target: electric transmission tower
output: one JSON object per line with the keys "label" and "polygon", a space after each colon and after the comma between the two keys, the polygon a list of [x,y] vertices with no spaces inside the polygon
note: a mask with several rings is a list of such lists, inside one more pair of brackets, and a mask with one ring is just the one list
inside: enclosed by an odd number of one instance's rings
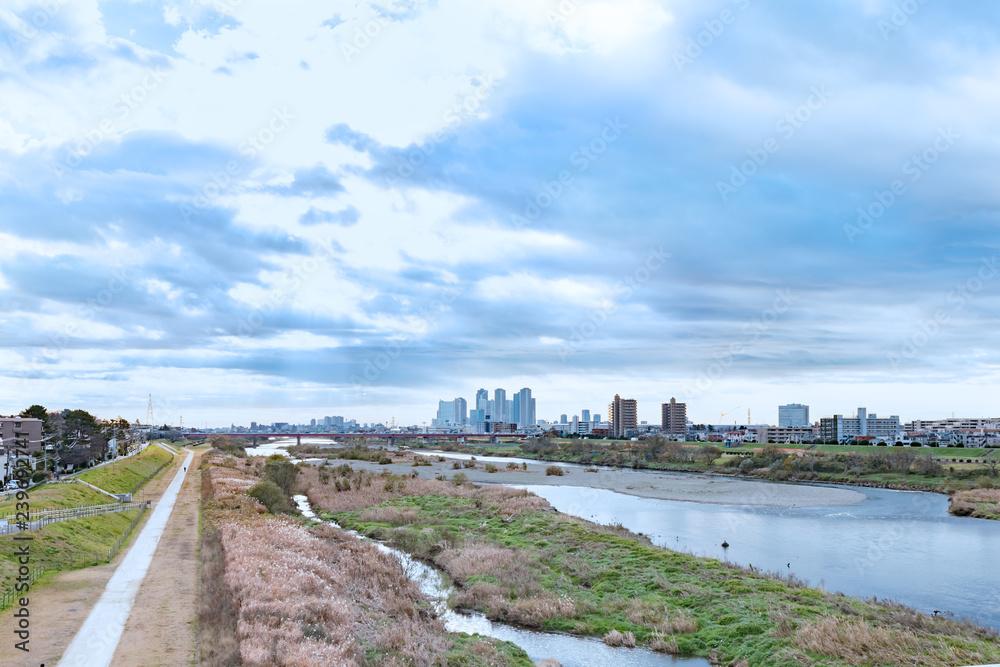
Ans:
{"label": "electric transmission tower", "polygon": [[150,427],[154,427],[154,421],[153,404],[151,394],[149,394],[148,406],[147,411],[147,415],[146,419],[147,423]]}

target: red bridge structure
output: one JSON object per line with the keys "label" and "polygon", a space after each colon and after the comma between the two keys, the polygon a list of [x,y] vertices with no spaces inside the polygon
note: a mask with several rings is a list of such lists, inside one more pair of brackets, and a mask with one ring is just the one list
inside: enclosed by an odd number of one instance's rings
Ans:
{"label": "red bridge structure", "polygon": [[500,438],[521,440],[532,437],[526,434],[508,433],[493,434],[437,433],[312,433],[221,433],[191,432],[181,434],[188,439],[199,439],[214,435],[241,437],[251,439],[255,447],[258,439],[289,438],[295,437],[298,445],[303,437],[316,438],[345,438],[354,437],[373,438],[383,440],[390,446],[394,446],[396,440],[407,439],[421,439],[426,445],[428,440],[438,439],[465,442],[467,438],[474,439],[484,439],[488,438],[490,443],[498,443]]}

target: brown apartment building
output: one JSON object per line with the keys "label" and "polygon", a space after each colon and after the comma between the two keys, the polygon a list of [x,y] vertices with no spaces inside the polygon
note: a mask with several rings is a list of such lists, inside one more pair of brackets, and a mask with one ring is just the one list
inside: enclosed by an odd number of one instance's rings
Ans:
{"label": "brown apartment building", "polygon": [[0,436],[4,450],[12,450],[15,446],[24,448],[30,452],[40,449],[42,445],[42,423],[41,419],[12,416],[6,417],[0,415]]}
{"label": "brown apartment building", "polygon": [[627,435],[628,431],[637,429],[638,425],[637,414],[637,401],[634,399],[622,399],[616,394],[613,401],[609,405],[608,411],[612,437],[622,437]]}
{"label": "brown apartment building", "polygon": [[672,397],[669,402],[661,404],[661,425],[664,432],[672,434],[686,434],[687,430],[686,403],[679,403]]}

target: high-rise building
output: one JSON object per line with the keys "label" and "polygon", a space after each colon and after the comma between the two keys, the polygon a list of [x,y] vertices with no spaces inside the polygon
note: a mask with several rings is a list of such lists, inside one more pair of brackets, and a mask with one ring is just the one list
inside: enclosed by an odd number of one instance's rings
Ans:
{"label": "high-rise building", "polygon": [[595,413],[593,416],[592,422],[600,423],[601,421],[601,416],[599,413]]}
{"label": "high-rise building", "polygon": [[514,402],[516,403],[516,421],[518,428],[522,429],[536,424],[535,413],[535,399],[531,397],[531,392],[530,388],[524,388],[515,394]]}
{"label": "high-rise building", "polygon": [[501,388],[494,389],[494,406],[493,421],[507,422],[506,407],[507,402],[506,397],[506,391]]}
{"label": "high-rise building", "polygon": [[580,421],[585,422],[589,422],[591,421],[590,416],[590,410],[586,409],[582,409],[581,414]]}
{"label": "high-rise building", "polygon": [[453,400],[454,408],[453,423],[457,425],[463,425],[468,423],[468,416],[467,402],[464,398],[458,397]]}
{"label": "high-rise building", "polygon": [[484,413],[488,411],[488,392],[485,388],[480,388],[476,393],[475,409],[484,411]]}
{"label": "high-rise building", "polygon": [[567,424],[568,422],[568,417],[566,413],[560,415],[560,424]]}
{"label": "high-rise building", "polygon": [[801,404],[778,405],[778,427],[806,427],[810,426],[809,413],[809,406]]}
{"label": "high-rise building", "polygon": [[637,417],[637,401],[634,399],[621,399],[617,393],[613,400],[609,405],[609,420],[611,424],[611,432],[614,437],[623,437],[627,435],[629,431],[633,431],[637,429],[638,424]]}
{"label": "high-rise building", "polygon": [[663,431],[672,434],[686,434],[687,428],[686,403],[678,403],[673,396],[669,402],[661,404],[661,423]]}

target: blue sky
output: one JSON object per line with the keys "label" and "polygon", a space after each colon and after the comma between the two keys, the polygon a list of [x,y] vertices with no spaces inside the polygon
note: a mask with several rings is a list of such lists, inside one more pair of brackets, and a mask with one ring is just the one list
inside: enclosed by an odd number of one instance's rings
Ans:
{"label": "blue sky", "polygon": [[640,418],[656,421],[662,400],[685,400],[695,421],[717,421],[723,411],[774,423],[779,402],[807,402],[814,418],[856,409],[911,418],[996,415],[999,264],[997,164],[1000,152],[999,8],[985,3],[855,0],[808,4],[751,0],[490,1],[298,2],[289,6],[237,0],[81,0],[47,3],[13,0],[0,12],[0,413],[38,402],[51,407],[86,407],[103,416],[143,417],[150,392],[159,418],[193,425],[302,420],[327,415],[418,423],[432,418],[438,398],[473,397],[477,387],[534,388],[540,418],[605,409],[615,393],[639,399]]}

